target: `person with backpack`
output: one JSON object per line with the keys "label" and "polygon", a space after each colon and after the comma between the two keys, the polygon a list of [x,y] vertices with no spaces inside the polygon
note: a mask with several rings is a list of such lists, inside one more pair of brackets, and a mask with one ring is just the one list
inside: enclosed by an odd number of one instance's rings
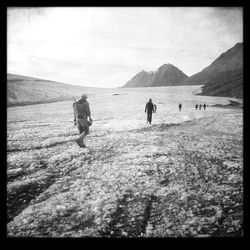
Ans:
{"label": "person with backpack", "polygon": [[152,120],[152,113],[155,112],[153,102],[152,104],[152,99],[148,99],[150,100],[146,103],[145,109],[145,113],[147,113],[147,123],[151,124]]}
{"label": "person with backpack", "polygon": [[84,143],[84,139],[89,133],[89,127],[91,126],[93,121],[91,116],[90,107],[88,101],[86,100],[87,98],[87,94],[83,94],[80,100],[76,102],[76,100],[73,104],[74,118],[74,122],[78,129],[80,135],[79,136],[75,141],[78,145],[78,146],[83,148],[87,146]]}

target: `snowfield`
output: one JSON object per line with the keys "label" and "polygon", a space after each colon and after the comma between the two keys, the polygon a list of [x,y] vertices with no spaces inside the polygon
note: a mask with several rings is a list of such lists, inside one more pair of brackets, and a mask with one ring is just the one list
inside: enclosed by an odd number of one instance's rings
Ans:
{"label": "snowfield", "polygon": [[[7,232],[8,237],[214,237],[243,236],[243,113],[241,108],[224,108],[211,106],[215,104],[228,104],[228,98],[196,96],[192,94],[200,90],[196,85],[175,87],[142,88],[134,89],[114,89],[104,94],[98,93],[88,98],[94,122],[86,139],[87,149],[79,148],[74,141],[78,133],[77,128],[73,126],[72,101],[67,101],[8,108],[7,115],[7,217],[8,221]],[[150,97],[157,106],[157,113],[153,115],[152,125],[146,124],[145,105]],[[208,104],[207,110],[194,110],[195,103]],[[177,106],[181,101],[183,108],[180,113]]]}

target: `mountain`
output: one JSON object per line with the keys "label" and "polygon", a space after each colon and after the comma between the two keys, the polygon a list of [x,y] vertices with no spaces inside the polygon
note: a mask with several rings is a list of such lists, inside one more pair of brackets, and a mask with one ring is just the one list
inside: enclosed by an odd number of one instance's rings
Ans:
{"label": "mountain", "polygon": [[136,75],[123,86],[123,88],[134,87],[145,87],[166,86],[173,86],[180,85],[188,76],[183,73],[183,72],[173,65],[171,64],[164,64],[155,71],[151,71],[149,72],[143,71],[139,73]]}
{"label": "mountain", "polygon": [[199,92],[199,95],[218,96],[228,97],[243,98],[243,68],[238,69],[230,71],[226,71],[218,74],[215,76],[211,77],[209,81],[202,87],[202,90],[200,94]]}
{"label": "mountain", "polygon": [[[234,95],[234,90],[230,90],[231,86],[233,89],[237,87],[242,89],[243,81],[243,77],[239,75],[243,73],[243,43],[237,43],[235,46],[223,53],[213,62],[207,67],[202,70],[202,71],[195,74],[188,78],[183,81],[182,85],[205,85],[203,89],[202,94],[210,95],[210,89],[212,95],[217,95],[216,86],[218,87],[218,95],[226,95],[230,92],[230,95]],[[237,79],[235,84],[232,83],[232,79]],[[225,89],[223,94],[222,80]],[[238,96],[238,94],[243,91],[242,90],[236,91]],[[209,84],[212,87],[208,87]]]}
{"label": "mountain", "polygon": [[236,70],[242,68],[243,68],[243,43],[237,43],[236,45],[227,51],[223,53],[214,61],[207,67],[202,70],[202,71],[195,74],[190,77],[183,82],[183,85],[202,85],[206,83],[210,78],[215,76],[218,74],[223,72]]}
{"label": "mountain", "polygon": [[50,102],[63,100],[68,99],[72,99],[74,95],[74,97],[80,97],[82,93],[87,92],[89,93],[93,88],[88,87],[84,87],[62,83],[25,76],[13,74],[7,74],[7,106],[24,105],[30,104]]}
{"label": "mountain", "polygon": [[153,72],[150,72],[142,71],[137,74],[129,81],[123,86],[124,88],[127,87],[144,87],[148,85],[148,82],[149,84],[151,80],[153,75]]}

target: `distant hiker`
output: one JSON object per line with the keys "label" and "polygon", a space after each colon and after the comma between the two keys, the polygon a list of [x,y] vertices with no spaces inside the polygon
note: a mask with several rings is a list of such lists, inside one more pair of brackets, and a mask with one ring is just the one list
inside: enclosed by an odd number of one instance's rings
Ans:
{"label": "distant hiker", "polygon": [[180,102],[179,104],[178,108],[179,106],[179,110],[180,112],[182,108],[182,104]]}
{"label": "distant hiker", "polygon": [[156,103],[155,105],[154,103],[153,106],[154,113],[156,113],[157,107]]}
{"label": "distant hiker", "polygon": [[200,103],[199,108],[200,111],[202,107],[202,106]]}
{"label": "distant hiker", "polygon": [[206,108],[206,104],[203,105],[205,111]]}
{"label": "distant hiker", "polygon": [[198,104],[196,104],[195,107],[196,111],[198,108]]}
{"label": "distant hiker", "polygon": [[154,111],[154,106],[152,102],[152,99],[148,99],[150,100],[146,103],[145,109],[145,113],[147,113],[147,123],[149,122],[150,125],[152,121],[152,114]]}
{"label": "distant hiker", "polygon": [[81,147],[86,147],[84,143],[84,139],[89,133],[89,126],[91,126],[93,121],[91,117],[91,114],[89,104],[86,99],[87,99],[87,95],[85,94],[83,94],[81,99],[78,101],[73,103],[74,117],[74,121],[78,128],[78,129],[80,136],[75,140],[77,144]]}

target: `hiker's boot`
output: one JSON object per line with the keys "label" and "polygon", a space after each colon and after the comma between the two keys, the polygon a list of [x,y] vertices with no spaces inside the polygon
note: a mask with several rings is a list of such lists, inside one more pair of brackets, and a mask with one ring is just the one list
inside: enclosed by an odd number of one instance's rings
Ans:
{"label": "hiker's boot", "polygon": [[75,141],[78,145],[80,147],[87,147],[82,143],[84,142],[80,139],[76,139]]}

